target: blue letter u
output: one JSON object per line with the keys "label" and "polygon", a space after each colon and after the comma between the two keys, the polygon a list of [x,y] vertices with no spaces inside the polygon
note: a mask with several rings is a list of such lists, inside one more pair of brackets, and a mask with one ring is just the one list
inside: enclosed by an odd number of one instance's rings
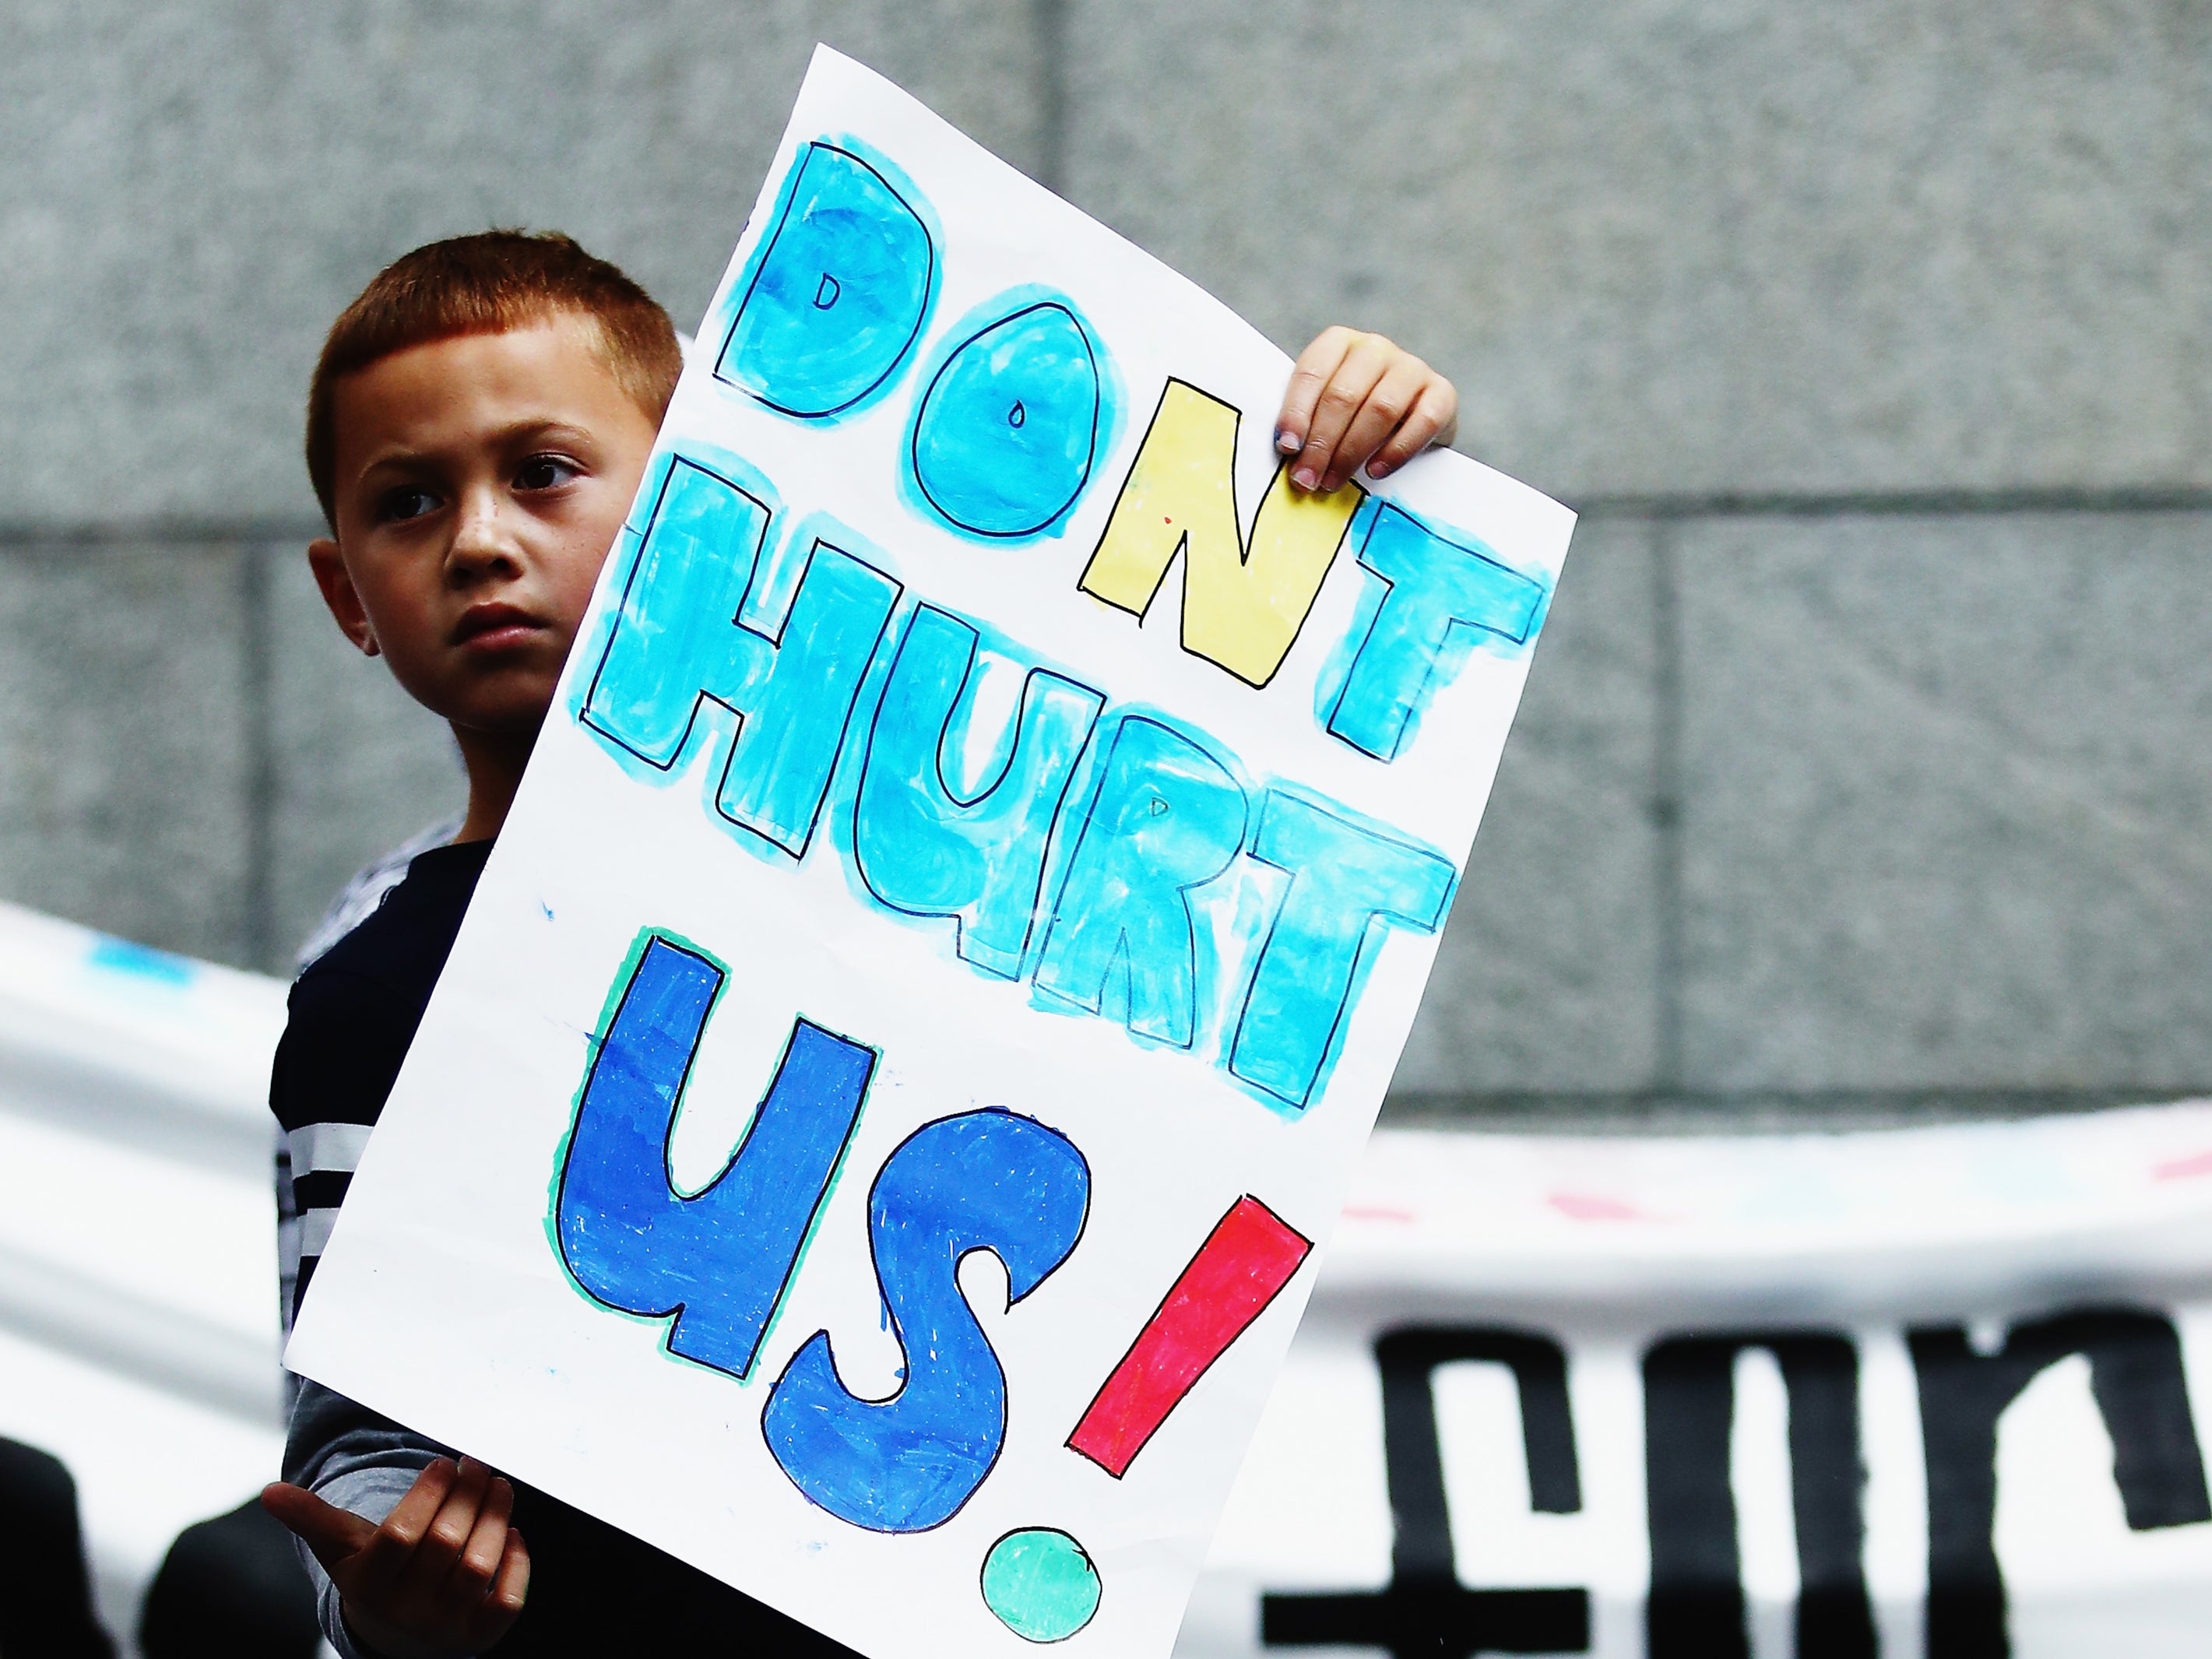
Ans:
{"label": "blue letter u", "polygon": [[679,1196],[670,1182],[666,1149],[688,1075],[724,973],[705,957],[653,935],[638,960],[590,1068],[564,1156],[556,1209],[560,1253],[576,1282],[593,1297],[618,1310],[654,1318],[675,1316],[665,1342],[670,1352],[743,1378],[747,1373],[855,1125],[875,1062],[874,1052],[800,1018],[747,1133],[717,1179],[695,1195]]}

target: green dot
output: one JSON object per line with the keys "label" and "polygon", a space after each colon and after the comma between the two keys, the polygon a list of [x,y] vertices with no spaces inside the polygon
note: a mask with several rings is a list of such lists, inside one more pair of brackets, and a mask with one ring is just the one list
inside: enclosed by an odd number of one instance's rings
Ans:
{"label": "green dot", "polygon": [[1063,1641],[1083,1629],[1095,1614],[1102,1592],[1097,1570],[1079,1543],[1063,1531],[1042,1528],[1017,1530],[1000,1538],[986,1555],[980,1586],[988,1607],[1015,1634],[1035,1643]]}

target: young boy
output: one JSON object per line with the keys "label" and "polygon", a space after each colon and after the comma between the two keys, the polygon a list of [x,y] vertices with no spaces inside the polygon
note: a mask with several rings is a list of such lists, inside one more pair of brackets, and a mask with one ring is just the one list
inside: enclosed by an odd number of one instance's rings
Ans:
{"label": "young boy", "polygon": [[[637,488],[682,362],[666,313],[621,272],[562,237],[496,230],[418,248],[379,275],[333,325],[310,386],[307,464],[332,533],[307,550],[313,572],[337,625],[364,653],[384,656],[403,688],[451,725],[468,773],[467,812],[454,843],[421,854],[377,910],[300,976],[272,1077],[271,1104],[288,1135],[301,1241],[297,1295],[303,1297],[348,1182],[399,1068],[517,787],[601,566]],[[262,1500],[312,1553],[325,1633],[346,1659],[456,1659],[495,1647],[501,1656],[731,1650],[763,1655],[843,1654],[841,1646],[642,1543],[303,1380],[293,1414],[283,1474]],[[1298,359],[1277,432],[1300,487],[1333,491],[1361,467],[1377,478],[1455,431],[1456,398],[1449,381],[1380,337],[1332,327]]]}

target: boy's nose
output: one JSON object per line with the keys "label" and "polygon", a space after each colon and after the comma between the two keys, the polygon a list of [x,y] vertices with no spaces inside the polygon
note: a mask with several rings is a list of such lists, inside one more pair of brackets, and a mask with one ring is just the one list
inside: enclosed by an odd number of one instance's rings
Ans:
{"label": "boy's nose", "polygon": [[455,576],[471,577],[501,566],[520,567],[520,551],[511,531],[494,504],[463,501],[447,559],[449,569]]}

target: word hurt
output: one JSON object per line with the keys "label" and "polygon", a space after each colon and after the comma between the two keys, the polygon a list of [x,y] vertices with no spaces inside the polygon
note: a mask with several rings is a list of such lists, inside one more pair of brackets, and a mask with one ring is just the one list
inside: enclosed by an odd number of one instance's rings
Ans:
{"label": "word hurt", "polygon": [[[964,793],[947,776],[968,733],[981,624],[921,602],[893,629],[902,585],[823,537],[814,520],[795,586],[780,619],[762,615],[773,512],[763,491],[679,456],[669,464],[625,575],[621,605],[575,705],[576,719],[648,781],[672,781],[688,756],[719,744],[725,752],[708,805],[718,821],[789,857],[803,857],[830,805],[855,726],[866,722],[840,806],[850,813],[850,860],[866,894],[889,914],[955,923],[957,956],[980,974],[1031,981],[1045,1006],[1119,1018],[1139,1041],[1189,1051],[1203,1043],[1234,1079],[1287,1110],[1304,1110],[1322,1084],[1381,926],[1432,933],[1446,916],[1456,873],[1443,854],[1304,790],[1250,779],[1218,744],[1154,715],[1110,710],[1105,691],[1033,664],[988,781]],[[1227,930],[1237,957],[1221,962],[1195,914],[1240,860],[1274,873],[1272,904]],[[1368,653],[1352,658],[1339,718],[1358,685],[1389,684],[1401,732],[1437,660],[1393,635],[1372,650],[1403,669],[1363,669]],[[1218,975],[1243,986],[1227,1008],[1205,989]],[[1401,518],[1376,516],[1387,542]]]}

